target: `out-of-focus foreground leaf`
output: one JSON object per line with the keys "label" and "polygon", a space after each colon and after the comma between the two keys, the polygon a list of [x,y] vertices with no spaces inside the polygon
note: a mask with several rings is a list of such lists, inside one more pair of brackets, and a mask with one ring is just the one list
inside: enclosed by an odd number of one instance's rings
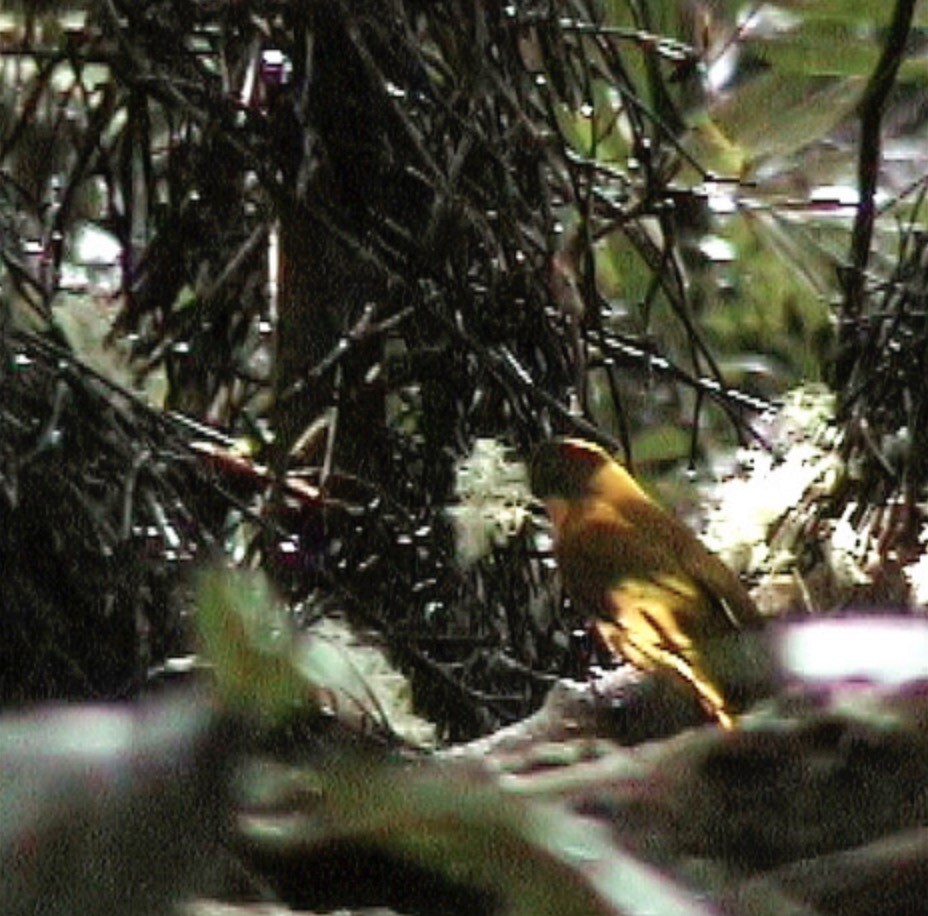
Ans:
{"label": "out-of-focus foreground leaf", "polygon": [[198,623],[205,655],[213,667],[219,698],[229,711],[244,712],[272,726],[286,721],[293,713],[333,715],[354,731],[368,731],[372,725],[418,746],[434,743],[434,728],[412,712],[408,682],[394,670],[375,645],[364,646],[352,637],[350,629],[334,620],[322,620],[303,630],[297,630],[262,571],[215,569],[201,574],[198,598]]}
{"label": "out-of-focus foreground leaf", "polygon": [[322,705],[317,687],[310,675],[299,668],[293,632],[265,577],[261,574],[229,570],[211,570],[201,575],[198,597],[198,623],[205,653],[214,666],[216,686],[221,700],[233,709],[247,709],[272,722],[281,719],[294,710],[301,708],[319,709]]}
{"label": "out-of-focus foreground leaf", "polygon": [[230,735],[211,707],[195,694],[185,693],[130,708],[113,706],[43,707],[0,719],[0,909],[8,916],[120,913],[135,916],[162,914],[191,892],[211,889],[216,872],[220,836],[229,816],[223,786],[230,755]]}
{"label": "out-of-focus foreground leaf", "polygon": [[[308,857],[333,844],[349,844],[438,872],[450,882],[478,888],[500,902],[500,912],[514,916],[589,916],[611,914],[695,914],[709,912],[698,897],[614,844],[607,830],[593,821],[556,806],[526,801],[490,785],[485,779],[458,766],[413,770],[345,759],[319,773],[282,773],[257,766],[249,782],[253,801],[260,798],[261,812],[243,817],[242,830],[250,847],[264,861],[268,856],[302,854]],[[280,809],[268,813],[275,796]]]}

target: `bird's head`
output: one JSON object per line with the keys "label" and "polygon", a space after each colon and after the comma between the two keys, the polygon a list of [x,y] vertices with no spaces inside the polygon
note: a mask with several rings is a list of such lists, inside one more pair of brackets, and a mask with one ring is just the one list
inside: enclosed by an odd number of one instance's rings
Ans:
{"label": "bird's head", "polygon": [[546,510],[557,532],[561,531],[572,511],[590,512],[592,503],[623,511],[632,504],[651,503],[650,499],[624,467],[597,444],[574,438],[559,438],[540,444],[534,453],[531,470],[531,487],[536,497],[544,501]]}
{"label": "bird's head", "polygon": [[595,480],[601,471],[615,463],[605,450],[597,445],[583,440],[570,438],[559,438],[540,444],[534,452],[531,469],[531,489],[537,497],[544,500],[553,499],[577,500],[590,495],[595,491]]}

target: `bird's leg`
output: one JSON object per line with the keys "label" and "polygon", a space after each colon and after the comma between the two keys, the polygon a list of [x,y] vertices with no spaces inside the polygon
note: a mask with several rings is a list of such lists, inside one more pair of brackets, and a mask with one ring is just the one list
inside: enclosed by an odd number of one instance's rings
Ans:
{"label": "bird's leg", "polygon": [[597,658],[599,653],[594,631],[592,626],[588,624],[571,630],[568,637],[568,649],[566,662],[563,671],[564,676],[577,680],[583,680],[588,674],[595,658]]}
{"label": "bird's leg", "polygon": [[571,632],[571,658],[578,680],[586,679],[593,702],[600,703],[608,699],[610,694],[608,687],[605,691],[601,689],[603,678],[615,664],[617,658],[608,638],[600,628],[608,626],[599,621],[588,621],[584,626]]}
{"label": "bird's leg", "polygon": [[630,685],[640,680],[640,673],[617,647],[617,638],[614,631],[619,630],[614,624],[601,620],[593,620],[587,624],[586,629],[590,643],[586,670],[592,698],[597,702],[614,702],[616,697],[623,695],[628,691]]}

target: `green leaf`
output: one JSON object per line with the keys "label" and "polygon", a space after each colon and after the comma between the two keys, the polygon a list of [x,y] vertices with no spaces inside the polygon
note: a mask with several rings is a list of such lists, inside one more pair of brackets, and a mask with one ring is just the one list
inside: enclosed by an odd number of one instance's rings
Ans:
{"label": "green leaf", "polygon": [[[690,916],[710,911],[696,894],[680,887],[615,844],[606,828],[564,808],[502,791],[462,766],[410,769],[346,759],[323,770],[278,780],[294,800],[271,814],[246,815],[242,822],[247,841],[270,854],[308,855],[333,843],[379,849],[391,857],[410,860],[446,876],[449,880],[478,888],[503,902],[502,912],[511,916],[615,916],[620,913],[680,914]],[[266,769],[251,775],[260,786],[256,801],[260,812],[269,810],[269,774]]]}
{"label": "green leaf", "polygon": [[205,654],[212,663],[220,699],[231,708],[250,711],[271,722],[282,720],[298,708],[321,709],[318,686],[314,682],[312,674],[300,665],[290,623],[262,573],[214,569],[202,574],[199,582],[197,620]]}
{"label": "green leaf", "polygon": [[265,575],[259,571],[213,569],[200,575],[197,620],[205,654],[212,663],[219,698],[226,706],[273,725],[299,712],[330,714],[357,731],[379,728],[420,746],[434,743],[434,734],[428,723],[413,716],[404,689],[409,689],[406,680],[390,669],[384,656],[374,647],[360,645],[344,622],[319,621],[306,631],[296,631],[287,611],[274,594]]}
{"label": "green leaf", "polygon": [[763,156],[790,154],[822,138],[856,106],[865,84],[865,77],[844,79],[801,77],[796,74],[773,71],[741,87],[723,101],[712,105],[710,111],[711,119],[732,144],[747,151],[753,160]]}
{"label": "green leaf", "polygon": [[632,453],[637,463],[643,465],[668,462],[684,458],[689,454],[692,443],[692,435],[679,425],[662,424],[657,426],[644,428],[632,439]]}

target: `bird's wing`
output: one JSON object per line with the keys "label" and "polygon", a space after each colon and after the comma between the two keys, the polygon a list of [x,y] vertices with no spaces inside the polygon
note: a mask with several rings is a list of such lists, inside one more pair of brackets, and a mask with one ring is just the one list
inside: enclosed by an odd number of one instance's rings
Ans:
{"label": "bird's wing", "polygon": [[[686,577],[709,597],[723,615],[720,619],[716,614],[717,623],[725,622],[724,630],[759,627],[764,622],[755,604],[735,573],[703,544],[691,530],[675,517],[651,502],[640,502],[622,507],[622,512],[637,530],[663,541],[661,548],[677,563],[681,577]],[[655,562],[652,568],[660,569],[660,562]]]}

